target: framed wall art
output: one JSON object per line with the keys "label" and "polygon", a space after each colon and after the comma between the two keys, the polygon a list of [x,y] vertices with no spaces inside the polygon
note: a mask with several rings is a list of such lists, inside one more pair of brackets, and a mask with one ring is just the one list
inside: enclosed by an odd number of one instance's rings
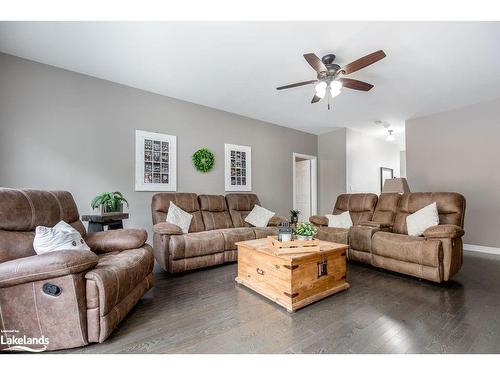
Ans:
{"label": "framed wall art", "polygon": [[251,147],[231,144],[225,144],[225,191],[251,191]]}
{"label": "framed wall art", "polygon": [[135,186],[135,191],[176,191],[176,136],[136,130],[136,163]]}

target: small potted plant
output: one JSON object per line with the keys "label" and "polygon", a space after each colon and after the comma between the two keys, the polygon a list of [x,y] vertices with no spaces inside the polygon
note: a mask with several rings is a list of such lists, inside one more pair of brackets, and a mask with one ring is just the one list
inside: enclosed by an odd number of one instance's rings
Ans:
{"label": "small potted plant", "polygon": [[301,222],[296,226],[295,231],[296,238],[299,240],[312,240],[314,235],[317,233],[317,228],[310,223],[308,222]]}
{"label": "small potted plant", "polygon": [[121,192],[102,192],[93,198],[91,202],[91,208],[95,210],[100,207],[101,209],[101,214],[115,212],[123,212],[123,202],[128,206],[128,201],[126,200]]}
{"label": "small potted plant", "polygon": [[296,224],[298,221],[298,216],[300,213],[300,211],[296,209],[294,209],[290,211],[291,216],[290,223],[292,224]]}

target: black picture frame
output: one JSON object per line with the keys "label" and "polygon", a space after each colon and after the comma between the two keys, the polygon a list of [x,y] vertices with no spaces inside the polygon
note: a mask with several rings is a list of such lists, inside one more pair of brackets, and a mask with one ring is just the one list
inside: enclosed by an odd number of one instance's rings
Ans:
{"label": "black picture frame", "polygon": [[[393,169],[385,167],[380,167],[380,189],[381,193],[383,190],[383,186],[386,179],[390,179],[394,178],[394,173]],[[390,177],[387,175],[388,173],[390,176]]]}

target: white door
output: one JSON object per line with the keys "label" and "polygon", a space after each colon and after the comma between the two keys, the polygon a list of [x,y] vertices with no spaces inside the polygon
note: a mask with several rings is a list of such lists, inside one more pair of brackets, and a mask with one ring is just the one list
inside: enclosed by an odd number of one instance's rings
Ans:
{"label": "white door", "polygon": [[295,181],[296,207],[300,212],[299,217],[299,221],[307,221],[311,215],[311,160],[301,160],[295,162]]}

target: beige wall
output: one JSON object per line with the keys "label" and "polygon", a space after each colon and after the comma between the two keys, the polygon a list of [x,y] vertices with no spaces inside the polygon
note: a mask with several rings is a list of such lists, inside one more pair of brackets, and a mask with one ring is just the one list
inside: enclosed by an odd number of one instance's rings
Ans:
{"label": "beige wall", "polygon": [[346,128],[342,128],[325,134],[318,135],[319,183],[318,214],[322,214],[331,213],[335,202],[338,195],[346,192]]}
{"label": "beige wall", "polygon": [[[258,194],[264,206],[279,213],[288,215],[292,205],[292,152],[317,155],[317,136],[132,88],[3,54],[0,55],[0,186],[13,187],[30,187],[44,189],[66,189],[73,193],[81,213],[90,212],[89,202],[95,194],[102,191],[119,190],[129,199],[131,218],[125,225],[151,228],[150,202],[153,192],[134,192],[135,148],[135,129],[177,135],[178,191],[185,192],[224,194],[224,142],[252,146],[252,177],[253,191]],[[190,156],[200,147],[207,147],[215,153],[216,161],[214,169],[205,175],[194,170]]]}
{"label": "beige wall", "polygon": [[500,99],[493,101],[485,102],[464,108],[407,121],[406,126],[406,143],[407,177],[412,191],[456,191],[462,193],[467,199],[465,222],[466,235],[465,243],[469,244],[496,247],[500,246]]}

